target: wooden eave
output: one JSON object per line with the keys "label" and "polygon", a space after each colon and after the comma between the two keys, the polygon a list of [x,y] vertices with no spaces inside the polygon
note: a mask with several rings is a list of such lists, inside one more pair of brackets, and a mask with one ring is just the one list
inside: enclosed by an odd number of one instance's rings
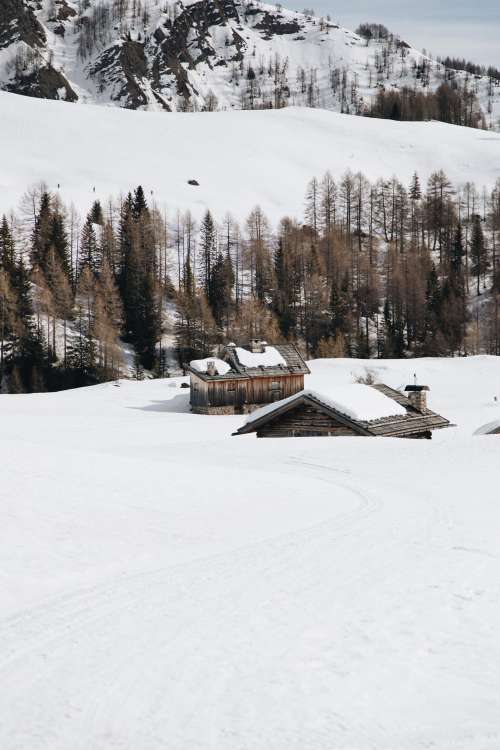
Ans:
{"label": "wooden eave", "polygon": [[211,376],[206,373],[202,373],[189,366],[185,369],[191,374],[192,374],[199,378],[205,382],[225,382],[237,380],[240,381],[246,381],[250,379],[250,376],[245,373],[239,373],[232,370],[224,375],[219,375]]}

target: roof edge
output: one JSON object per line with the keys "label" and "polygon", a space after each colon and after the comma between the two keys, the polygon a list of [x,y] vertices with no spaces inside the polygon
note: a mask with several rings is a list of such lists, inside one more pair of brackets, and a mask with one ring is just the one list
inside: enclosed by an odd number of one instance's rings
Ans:
{"label": "roof edge", "polygon": [[281,407],[278,406],[279,402],[276,402],[276,408],[268,411],[268,412],[255,420],[247,422],[235,432],[231,434],[234,436],[251,433],[257,431],[259,427],[273,419],[284,414],[302,402],[309,402],[326,413],[331,414],[335,414],[335,417],[346,426],[353,428],[362,435],[368,436],[373,434],[368,427],[325,404],[311,394],[306,392],[299,392],[293,396],[289,397]]}

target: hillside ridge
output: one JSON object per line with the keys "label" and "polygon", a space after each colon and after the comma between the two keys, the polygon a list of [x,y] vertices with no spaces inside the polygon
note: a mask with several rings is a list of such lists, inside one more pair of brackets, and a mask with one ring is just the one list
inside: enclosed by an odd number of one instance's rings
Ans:
{"label": "hillside ridge", "polygon": [[236,0],[207,0],[170,2],[107,0],[78,3],[74,0],[6,0],[0,9],[0,89],[41,98],[110,105],[133,109],[176,111],[278,108],[292,105],[322,108],[350,114],[367,114],[378,92],[410,89],[424,94],[435,91],[445,82],[453,89],[469,93],[474,121],[496,129],[500,115],[500,80],[453,69],[416,50],[381,26],[367,25],[363,37],[335,23],[330,17],[321,18],[261,3]]}

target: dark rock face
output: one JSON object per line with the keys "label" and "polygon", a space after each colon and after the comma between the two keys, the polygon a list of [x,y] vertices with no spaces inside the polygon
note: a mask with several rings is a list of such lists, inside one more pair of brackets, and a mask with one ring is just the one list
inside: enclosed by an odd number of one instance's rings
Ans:
{"label": "dark rock face", "polygon": [[32,7],[22,0],[0,0],[0,49],[8,46],[14,42],[21,41],[32,47],[42,47],[46,42],[46,38],[45,33],[41,25],[38,21]]}
{"label": "dark rock face", "polygon": [[111,99],[126,107],[134,109],[148,105],[147,88],[166,111],[171,109],[170,103],[175,95],[187,101],[193,96],[199,94],[190,82],[187,70],[193,70],[202,62],[212,67],[227,66],[228,62],[239,62],[243,59],[244,39],[233,29],[227,26],[226,59],[219,58],[210,38],[210,29],[217,26],[224,26],[229,19],[239,21],[237,8],[233,0],[201,0],[184,9],[173,22],[169,19],[158,27],[147,41],[139,42],[130,40],[117,42],[100,53],[94,63],[86,71],[96,84],[99,92],[109,91]]}
{"label": "dark rock face", "polygon": [[[210,27],[223,25],[229,19],[239,20],[237,10],[233,0],[225,0],[210,2],[210,0],[202,0],[202,1],[189,6],[181,13],[171,26],[169,30],[168,38],[160,44],[161,51],[166,58],[176,58],[181,63],[187,63],[194,68],[200,61],[207,61],[216,54],[207,39]],[[195,38],[188,42],[188,37],[194,30]]]}
{"label": "dark rock face", "polygon": [[76,102],[78,97],[64,76],[49,65],[42,67],[36,67],[27,74],[17,78],[14,82],[10,83],[5,86],[5,90],[15,93],[37,98],[56,100],[62,99],[69,102]]}
{"label": "dark rock face", "polygon": [[64,22],[76,16],[77,14],[74,8],[70,7],[66,1],[67,0],[56,0],[57,15],[55,20],[62,22]]}
{"label": "dark rock face", "polygon": [[254,28],[264,31],[266,35],[266,38],[270,39],[275,35],[297,34],[301,30],[301,26],[295,22],[286,22],[279,13],[273,14],[266,11],[262,13],[262,19],[256,24]]}
{"label": "dark rock face", "polygon": [[143,44],[129,40],[115,45],[101,53],[94,64],[89,69],[89,75],[97,82],[99,87],[103,90],[111,83],[113,87],[111,98],[116,101],[120,101],[126,108],[136,109],[147,104],[148,100],[143,88],[144,82],[148,77],[149,72]]}
{"label": "dark rock face", "polygon": [[[167,21],[163,29],[157,29],[155,39],[158,44],[156,55],[158,73],[170,74],[175,78],[178,96],[190,97],[191,89],[189,79],[183,64],[187,64],[190,69],[194,69],[198,64],[205,62],[212,67],[228,63],[216,59],[216,53],[209,40],[210,27],[224,25],[229,18],[239,22],[238,11],[233,0],[204,0],[189,6],[172,23]],[[232,29],[229,45],[234,47],[234,52],[230,59],[232,61],[240,61],[243,57],[242,53],[243,39]]]}
{"label": "dark rock face", "polygon": [[[135,109],[150,106],[152,98],[165,109],[189,108],[195,98],[198,106],[204,106],[190,72],[206,65],[210,69],[242,66],[248,52],[245,31],[246,25],[258,30],[261,37],[267,40],[278,34],[295,34],[302,29],[299,24],[285,18],[279,11],[271,12],[252,5],[245,5],[235,0],[201,0],[185,7],[177,6],[178,15],[165,14],[156,27],[133,38],[121,29],[111,5],[100,5],[95,1],[87,5],[76,0],[54,0],[48,15],[40,0],[0,0],[0,50],[18,42],[24,42],[9,70],[8,77],[0,86],[6,90],[35,97],[75,101],[79,98],[66,77],[67,73],[54,67],[45,29],[49,29],[62,40],[86,36],[78,53],[79,72],[92,82],[98,97],[102,96],[126,108]],[[222,46],[220,42],[221,29],[225,36]]]}

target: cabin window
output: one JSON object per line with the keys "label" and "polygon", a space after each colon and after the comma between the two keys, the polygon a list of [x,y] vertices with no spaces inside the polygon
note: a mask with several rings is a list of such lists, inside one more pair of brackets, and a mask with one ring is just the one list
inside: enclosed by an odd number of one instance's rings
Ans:
{"label": "cabin window", "polygon": [[227,390],[230,392],[234,392],[236,389],[236,387],[234,383],[229,383],[228,386]]}
{"label": "cabin window", "polygon": [[270,390],[273,391],[280,391],[281,389],[281,385],[279,382],[273,381],[275,382],[271,382],[270,386]]}

